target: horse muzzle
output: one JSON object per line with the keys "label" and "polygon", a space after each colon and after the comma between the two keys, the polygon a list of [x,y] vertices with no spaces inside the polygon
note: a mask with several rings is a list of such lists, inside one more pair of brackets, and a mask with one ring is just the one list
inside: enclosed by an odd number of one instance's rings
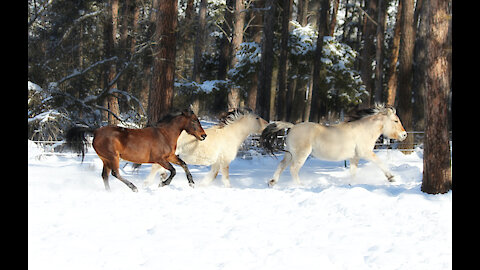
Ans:
{"label": "horse muzzle", "polygon": [[407,137],[407,133],[408,132],[404,131],[398,134],[398,140],[401,141],[405,140]]}
{"label": "horse muzzle", "polygon": [[199,137],[201,137],[200,140],[202,141],[206,139],[207,135],[205,134],[203,134]]}

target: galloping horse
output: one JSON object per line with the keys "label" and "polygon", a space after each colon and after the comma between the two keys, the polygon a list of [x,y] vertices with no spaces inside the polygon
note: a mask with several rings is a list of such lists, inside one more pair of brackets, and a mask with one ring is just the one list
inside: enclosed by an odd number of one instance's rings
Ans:
{"label": "galloping horse", "polygon": [[170,176],[158,186],[169,185],[176,172],[170,162],[181,166],[185,171],[190,186],[194,187],[194,182],[185,162],[175,155],[177,140],[183,130],[192,135],[199,140],[204,140],[207,136],[195,114],[191,111],[185,110],[182,112],[165,116],[156,126],[139,129],[132,129],[114,126],[107,126],[96,129],[81,127],[74,127],[67,132],[66,139],[67,146],[69,146],[77,152],[82,154],[82,161],[86,147],[85,132],[89,132],[94,134],[93,147],[97,154],[103,162],[103,167],[102,176],[106,190],[110,190],[108,179],[109,173],[124,183],[135,192],[139,191],[131,182],[119,175],[119,158],[136,163],[154,163],[159,165],[170,171]]}
{"label": "galloping horse", "polygon": [[[204,141],[199,141],[186,133],[182,132],[178,139],[177,144],[178,144],[176,154],[184,160],[187,164],[198,165],[211,165],[211,170],[205,177],[201,184],[206,185],[213,181],[220,170],[222,174],[222,181],[225,187],[230,187],[229,174],[229,164],[236,156],[241,143],[252,133],[260,133],[268,123],[260,117],[246,110],[236,110],[229,113],[229,115],[223,120],[221,124],[205,129],[207,137]],[[155,176],[162,168],[156,164],[153,164],[151,171],[143,186],[147,186],[152,184]]]}
{"label": "galloping horse", "polygon": [[294,125],[290,123],[282,122],[273,123],[266,127],[262,133],[260,141],[263,147],[267,149],[272,153],[276,150],[272,144],[272,139],[276,132],[282,129],[291,128],[286,138],[286,153],[277,168],[272,178],[268,183],[270,187],[276,184],[281,174],[286,167],[290,164],[290,173],[297,184],[300,184],[298,173],[300,169],[310,154],[322,160],[337,161],[349,159],[351,168],[350,171],[354,178],[360,157],[374,163],[382,170],[387,178],[390,182],[394,181],[394,177],[378,158],[373,151],[375,142],[381,134],[392,139],[403,141],[407,135],[393,107],[376,104],[374,108],[359,111],[357,116],[350,121],[331,126],[325,126],[317,123],[305,122]]}

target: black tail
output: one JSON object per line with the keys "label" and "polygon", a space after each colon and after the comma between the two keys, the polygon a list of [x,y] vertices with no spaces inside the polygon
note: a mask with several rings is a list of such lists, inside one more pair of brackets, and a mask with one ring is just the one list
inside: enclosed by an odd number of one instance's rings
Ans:
{"label": "black tail", "polygon": [[278,121],[280,122],[275,122],[270,124],[263,130],[259,141],[261,146],[262,147],[267,150],[270,154],[275,156],[274,151],[285,151],[283,148],[283,139],[279,143],[278,135],[284,135],[283,131],[287,128],[290,128],[294,126],[294,124],[286,122],[282,122]]}
{"label": "black tail", "polygon": [[91,128],[79,126],[74,126],[67,131],[65,138],[66,142],[66,146],[75,152],[82,155],[82,161],[83,163],[85,152],[87,151],[87,147],[88,143],[85,137],[85,133],[92,133],[93,135],[94,128]]}

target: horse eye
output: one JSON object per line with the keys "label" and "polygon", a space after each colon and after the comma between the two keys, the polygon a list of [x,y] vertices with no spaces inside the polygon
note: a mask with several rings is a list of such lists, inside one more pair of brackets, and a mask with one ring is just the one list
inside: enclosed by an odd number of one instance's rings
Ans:
{"label": "horse eye", "polygon": [[397,123],[400,121],[396,120],[393,122]]}

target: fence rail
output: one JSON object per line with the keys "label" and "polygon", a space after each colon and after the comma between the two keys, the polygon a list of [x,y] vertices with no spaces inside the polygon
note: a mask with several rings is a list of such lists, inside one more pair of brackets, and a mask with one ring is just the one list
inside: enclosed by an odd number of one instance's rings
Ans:
{"label": "fence rail", "polygon": [[[423,148],[424,135],[425,135],[423,131],[409,131],[406,133],[410,136],[414,136],[413,145],[408,146],[405,150],[402,146],[406,144],[405,142],[400,142],[381,137],[376,141],[375,146],[376,151],[379,151],[393,149],[402,149],[402,151],[412,151],[417,148]],[[267,155],[267,152],[259,144],[260,135],[250,135],[242,144],[238,152],[238,156],[245,157],[251,156],[252,154],[263,155]],[[73,154],[70,150],[65,147],[63,139],[62,141],[32,141],[42,148],[45,155],[55,155],[64,156]],[[277,136],[276,144],[285,146],[285,142],[286,134]],[[85,156],[93,155],[97,155],[93,152],[86,152]],[[450,143],[452,134],[450,131]]]}

